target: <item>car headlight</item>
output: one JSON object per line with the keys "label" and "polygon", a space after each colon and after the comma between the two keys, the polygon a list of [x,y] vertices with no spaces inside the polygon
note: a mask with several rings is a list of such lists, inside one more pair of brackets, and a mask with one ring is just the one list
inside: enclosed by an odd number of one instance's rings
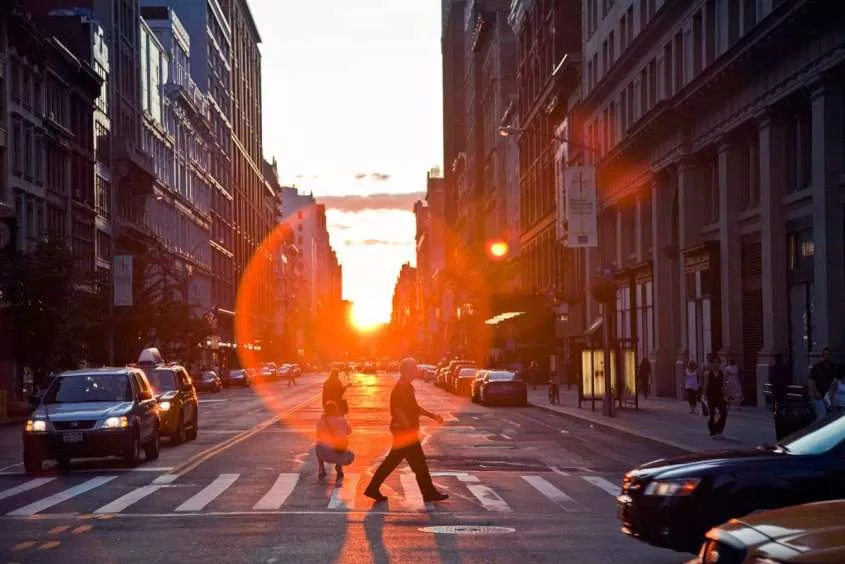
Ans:
{"label": "car headlight", "polygon": [[33,433],[36,432],[46,432],[47,428],[45,420],[36,419],[34,420],[29,420],[26,422],[25,431]]}
{"label": "car headlight", "polygon": [[160,410],[163,411],[167,411],[171,408],[171,403],[168,401],[163,401],[158,404]]}
{"label": "car headlight", "polygon": [[103,429],[120,429],[128,427],[128,418],[125,416],[121,416],[119,417],[110,417],[105,420],[103,424]]}
{"label": "car headlight", "polygon": [[658,480],[650,483],[644,490],[644,495],[651,496],[659,496],[663,497],[676,496],[687,496],[694,492],[700,482],[700,478],[692,478],[688,479],[668,480]]}

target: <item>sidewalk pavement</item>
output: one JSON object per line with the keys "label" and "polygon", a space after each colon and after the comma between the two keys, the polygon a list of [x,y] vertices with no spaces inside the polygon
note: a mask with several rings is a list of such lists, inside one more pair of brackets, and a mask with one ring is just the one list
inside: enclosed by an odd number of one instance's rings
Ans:
{"label": "sidewalk pavement", "polygon": [[575,418],[622,433],[653,441],[689,452],[698,452],[751,447],[775,440],[774,425],[771,413],[761,408],[731,409],[728,413],[725,431],[721,440],[714,440],[709,435],[706,418],[701,415],[699,403],[697,414],[690,414],[687,402],[681,400],[662,398],[640,399],[638,411],[631,407],[617,408],[615,417],[602,416],[602,401],[596,400],[596,411],[592,412],[592,401],[583,401],[580,409],[578,405],[577,387],[569,389],[563,384],[560,391],[560,405],[550,405],[548,398],[548,386],[542,385],[534,389],[530,385],[528,392],[529,403],[540,409]]}

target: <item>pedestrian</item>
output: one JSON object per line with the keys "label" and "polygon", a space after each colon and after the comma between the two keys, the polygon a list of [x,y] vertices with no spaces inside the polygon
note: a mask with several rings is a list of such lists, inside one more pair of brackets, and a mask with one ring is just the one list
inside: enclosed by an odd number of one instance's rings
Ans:
{"label": "pedestrian", "polygon": [[[708,427],[711,438],[718,439],[722,438],[722,434],[725,427],[727,415],[726,393],[725,386],[725,375],[720,365],[719,357],[712,352],[709,358],[709,367],[703,372],[704,390],[704,396],[707,402],[709,412],[708,423]],[[713,420],[717,411],[719,412],[719,416],[718,420]]]}
{"label": "pedestrian", "polygon": [[822,360],[814,364],[809,375],[809,392],[813,402],[816,415],[816,420],[823,418],[827,413],[827,402],[825,398],[830,392],[833,383],[836,367],[832,361],[830,348],[825,346],[822,352]]}
{"label": "pedestrian", "polygon": [[772,391],[772,408],[775,425],[776,440],[779,441],[790,434],[791,430],[787,426],[788,421],[785,421],[785,406],[786,394],[790,379],[789,366],[784,362],[782,353],[776,353],[774,358],[776,362],[769,369],[769,374],[768,376]]}
{"label": "pedestrian", "polygon": [[352,463],[356,457],[348,448],[348,438],[351,433],[351,427],[341,412],[339,406],[334,402],[328,402],[324,407],[324,413],[318,421],[316,430],[317,440],[315,451],[318,463],[318,478],[325,478],[327,474],[324,463],[335,464],[337,480],[342,480],[344,476],[343,467]]}
{"label": "pedestrian", "polygon": [[700,380],[698,365],[694,359],[689,360],[685,373],[684,392],[690,407],[690,414],[696,414],[696,407],[699,400]]}
{"label": "pedestrian", "polygon": [[647,357],[643,357],[637,371],[637,377],[640,391],[642,392],[644,399],[648,399],[650,388],[651,365]]}
{"label": "pedestrian", "polygon": [[830,389],[830,397],[832,409],[837,411],[845,409],[845,374],[841,370],[837,372]]}
{"label": "pedestrian", "polygon": [[724,368],[726,378],[726,387],[727,403],[729,408],[735,407],[740,411],[743,398],[743,394],[741,382],[741,370],[732,357],[729,358]]}
{"label": "pedestrian", "polygon": [[295,374],[296,368],[295,366],[288,366],[286,371],[288,382],[288,388],[296,384]]}
{"label": "pedestrian", "polygon": [[537,361],[531,361],[529,365],[528,372],[528,380],[532,385],[535,390],[539,379],[539,366]]}
{"label": "pedestrian", "polygon": [[390,407],[391,417],[390,430],[393,436],[391,449],[374,474],[363,494],[379,503],[387,499],[380,491],[380,486],[402,461],[406,460],[414,473],[424,501],[444,501],[448,495],[438,491],[432,481],[422,448],[419,435],[419,419],[421,414],[442,424],[443,418],[420,407],[417,402],[412,382],[418,375],[417,361],[412,358],[404,358],[399,365],[400,376],[390,394]]}
{"label": "pedestrian", "polygon": [[560,405],[560,392],[561,378],[560,374],[556,370],[551,374],[549,391],[550,399],[550,403]]}
{"label": "pedestrian", "polygon": [[322,402],[324,406],[333,401],[338,407],[342,415],[348,414],[348,403],[343,397],[346,390],[351,384],[344,385],[340,380],[339,372],[336,370],[332,370],[329,376],[323,385],[322,394]]}

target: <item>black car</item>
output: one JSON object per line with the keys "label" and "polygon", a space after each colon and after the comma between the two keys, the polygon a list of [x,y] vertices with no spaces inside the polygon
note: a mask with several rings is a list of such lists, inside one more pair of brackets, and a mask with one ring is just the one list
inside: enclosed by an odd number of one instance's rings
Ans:
{"label": "black car", "polygon": [[211,371],[205,371],[198,375],[192,376],[192,383],[197,391],[209,391],[215,393],[222,391],[223,386],[222,382],[215,372]]}
{"label": "black car", "polygon": [[696,552],[709,529],[734,518],[742,517],[752,512],[812,502],[845,498],[845,409],[827,417],[790,436],[781,443],[746,450],[693,454],[651,462],[628,472],[624,478],[621,495],[617,499],[623,532],[650,544],[685,552]]}
{"label": "black car", "polygon": [[224,385],[229,386],[236,386],[247,387],[250,385],[248,373],[246,369],[231,369],[223,382]]}

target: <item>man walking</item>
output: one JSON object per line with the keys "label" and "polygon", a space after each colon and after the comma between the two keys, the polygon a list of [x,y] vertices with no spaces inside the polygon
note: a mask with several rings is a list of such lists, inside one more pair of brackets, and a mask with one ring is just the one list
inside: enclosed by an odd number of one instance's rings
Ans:
{"label": "man walking", "polygon": [[412,382],[418,373],[416,359],[406,358],[399,365],[400,376],[390,395],[390,404],[391,418],[390,429],[393,436],[393,442],[391,450],[376,471],[363,494],[379,502],[387,499],[380,491],[380,486],[402,461],[406,460],[414,473],[420,490],[425,501],[442,501],[448,498],[447,494],[437,491],[432,481],[419,438],[419,416],[423,415],[440,423],[444,422],[443,418],[420,407],[416,400]]}

